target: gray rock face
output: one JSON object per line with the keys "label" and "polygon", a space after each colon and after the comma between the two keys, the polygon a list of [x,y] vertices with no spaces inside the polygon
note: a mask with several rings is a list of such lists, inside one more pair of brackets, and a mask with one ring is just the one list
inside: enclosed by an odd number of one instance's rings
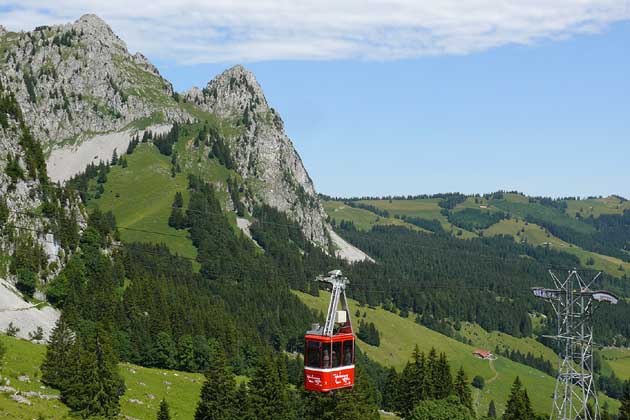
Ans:
{"label": "gray rock face", "polygon": [[12,33],[0,33],[0,43],[5,45],[4,56],[0,58],[0,69],[6,78],[9,89],[14,92],[35,137],[51,146],[61,143],[76,143],[94,134],[121,130],[139,119],[150,119],[154,122],[181,120],[188,117],[178,106],[174,99],[172,85],[162,77],[154,66],[141,54],[130,55],[125,44],[105,22],[95,15],[85,15],[72,24],[42,27],[30,32]]}
{"label": "gray rock face", "polygon": [[[4,215],[0,214],[0,255],[12,255],[15,250],[18,240],[31,240],[40,247],[47,260],[48,274],[52,276],[62,267],[65,256],[57,238],[51,233],[48,219],[40,214],[42,203],[42,190],[39,178],[33,179],[26,175],[28,171],[26,163],[27,153],[20,141],[21,132],[20,121],[10,114],[4,114],[5,121],[4,126],[0,123],[0,207],[0,213],[6,211]],[[78,223],[83,223],[84,219],[77,201],[60,203],[68,213],[73,213]],[[23,176],[13,179],[10,173],[16,173],[15,165],[16,161],[19,168],[16,172],[22,172]],[[0,88],[0,97],[6,98],[11,93]],[[0,74],[0,84],[6,87],[6,78]],[[0,267],[0,272],[8,272],[6,267]],[[15,280],[12,275],[7,275],[8,279]],[[9,165],[13,165],[13,169],[9,169]],[[1,263],[6,264],[4,258]],[[7,234],[13,231],[13,235]]]}
{"label": "gray rock face", "polygon": [[325,224],[326,215],[317,196],[313,183],[291,141],[285,133],[282,120],[273,108],[269,107],[261,88],[253,75],[241,66],[235,66],[208,83],[205,89],[193,88],[185,94],[186,101],[193,103],[207,111],[241,124],[241,133],[231,142],[231,151],[238,166],[237,170],[243,178],[250,181],[248,185],[257,200],[287,213],[300,223],[307,238],[320,245],[327,246],[330,241]]}
{"label": "gray rock face", "polygon": [[[104,21],[94,15],[85,15],[72,24],[40,27],[30,32],[0,32],[0,50],[4,54],[0,59],[0,69],[5,85],[14,92],[34,137],[43,142],[51,157],[59,150],[82,150],[79,146],[110,133],[122,133],[140,126],[193,119],[175,100],[172,86],[141,53],[130,54],[125,44]],[[287,213],[301,224],[304,234],[314,242],[326,247],[330,242],[325,223],[325,214],[317,197],[313,183],[291,141],[285,134],[281,118],[268,104],[260,86],[252,74],[239,65],[212,80],[204,89],[192,89],[185,96],[187,101],[220,117],[238,123],[239,134],[230,139],[230,148],[238,171],[246,181],[248,189],[256,202],[265,203]],[[55,181],[68,178],[56,173],[49,160],[49,170]],[[93,160],[94,155],[86,154],[85,162],[73,162],[81,168]],[[113,150],[103,150],[104,156],[111,156]]]}

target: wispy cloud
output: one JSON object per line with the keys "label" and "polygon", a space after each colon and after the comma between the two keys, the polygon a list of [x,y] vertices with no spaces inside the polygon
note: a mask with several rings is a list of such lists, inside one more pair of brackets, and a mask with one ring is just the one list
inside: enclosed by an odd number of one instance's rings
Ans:
{"label": "wispy cloud", "polygon": [[630,0],[324,0],[312,1],[290,0],[154,0],[150,1],[122,0],[86,0],[79,2],[72,0],[41,1],[31,0],[2,0],[0,4],[0,23],[12,30],[27,30],[39,25],[71,21],[86,13],[94,13],[104,18],[127,43],[132,51],[139,50],[154,57],[176,60],[179,64],[236,61],[246,62],[285,59],[341,59],[388,60],[440,54],[467,54],[509,44],[529,44],[545,39],[564,39],[578,34],[599,32],[611,23],[630,19]]}

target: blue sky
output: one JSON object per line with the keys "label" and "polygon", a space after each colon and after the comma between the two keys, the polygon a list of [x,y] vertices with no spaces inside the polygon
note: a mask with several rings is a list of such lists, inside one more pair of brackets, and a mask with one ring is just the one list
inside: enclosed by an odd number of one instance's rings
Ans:
{"label": "blue sky", "polygon": [[[446,191],[485,192],[506,189],[551,196],[617,194],[630,197],[630,23],[619,23],[602,34],[581,36],[558,42],[549,41],[529,46],[509,46],[466,55],[429,57],[396,61],[370,62],[351,60],[316,61],[277,61],[247,64],[264,88],[268,100],[282,115],[288,133],[293,140],[320,192],[335,195],[375,195],[429,193]],[[187,66],[183,67],[159,63],[160,70],[181,90],[194,85],[200,86],[230,64]]]}
{"label": "blue sky", "polygon": [[[242,63],[255,73],[269,101],[282,115],[288,132],[320,192],[341,196],[431,193],[449,191],[472,193],[505,189],[550,196],[620,194],[630,198],[630,2],[609,0],[606,7],[567,0],[516,2],[504,10],[500,7],[508,2],[481,1],[473,2],[440,1],[431,9],[416,9],[416,2],[396,0],[400,14],[360,9],[356,0],[348,1],[349,10],[340,9],[336,2],[319,15],[307,1],[289,9],[255,10],[257,2],[198,1],[198,7],[193,14],[172,6],[172,2],[157,0],[139,16],[128,15],[112,0],[106,4],[60,0],[57,9],[42,9],[37,1],[23,0],[20,4],[0,3],[0,23],[12,29],[29,29],[39,24],[65,22],[76,19],[81,13],[93,11],[101,15],[128,44],[131,51],[143,51],[178,90],[201,85],[232,64]],[[177,15],[187,17],[183,27],[172,23]],[[353,6],[359,17],[348,18]]]}

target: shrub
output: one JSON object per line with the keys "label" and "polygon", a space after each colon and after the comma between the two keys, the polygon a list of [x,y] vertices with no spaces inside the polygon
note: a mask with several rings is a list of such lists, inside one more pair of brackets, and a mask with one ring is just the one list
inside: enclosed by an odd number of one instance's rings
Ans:
{"label": "shrub", "polygon": [[18,279],[16,284],[16,288],[27,296],[32,297],[36,289],[36,275],[31,271],[27,269],[20,269],[18,272]]}
{"label": "shrub", "polygon": [[485,381],[484,378],[478,375],[473,378],[472,385],[474,387],[481,390],[483,389],[485,385]]}

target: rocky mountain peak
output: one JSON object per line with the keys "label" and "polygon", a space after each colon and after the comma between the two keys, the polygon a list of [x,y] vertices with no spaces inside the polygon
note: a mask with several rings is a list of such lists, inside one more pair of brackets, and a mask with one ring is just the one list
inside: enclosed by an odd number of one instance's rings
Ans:
{"label": "rocky mountain peak", "polygon": [[58,144],[78,144],[87,139],[89,135],[118,131],[143,118],[155,118],[157,123],[185,119],[184,114],[174,101],[172,86],[142,54],[130,55],[125,44],[99,16],[88,14],[69,24],[50,26],[41,26],[30,32],[20,32],[5,42],[4,56],[0,58],[0,72],[6,76],[8,88],[15,93],[32,131],[36,138],[52,147]]}
{"label": "rocky mountain peak", "polygon": [[270,109],[260,85],[253,74],[241,65],[238,65],[226,70],[215,78],[210,81],[204,89],[200,90],[196,88],[189,90],[186,94],[187,99],[198,104],[204,103],[210,106],[212,111],[224,117],[231,117],[243,115],[246,111],[253,114],[267,113]]}
{"label": "rocky mountain peak", "polygon": [[5,27],[1,25],[0,26],[0,37],[2,37],[5,33],[6,35],[7,31]]}
{"label": "rocky mountain peak", "polygon": [[230,149],[237,164],[237,171],[246,180],[262,180],[266,188],[256,189],[255,194],[257,201],[267,204],[289,214],[292,218],[300,223],[307,238],[323,246],[327,246],[329,242],[325,221],[325,214],[317,196],[313,183],[291,141],[284,131],[282,120],[275,110],[269,106],[262,89],[255,76],[240,64],[225,71],[210,81],[204,89],[193,88],[185,94],[185,100],[194,103],[202,109],[233,121],[241,128],[239,136],[231,139]]}
{"label": "rocky mountain peak", "polygon": [[85,38],[92,39],[106,46],[116,46],[126,50],[126,44],[117,36],[106,22],[98,16],[94,14],[85,14],[71,25],[73,29]]}

